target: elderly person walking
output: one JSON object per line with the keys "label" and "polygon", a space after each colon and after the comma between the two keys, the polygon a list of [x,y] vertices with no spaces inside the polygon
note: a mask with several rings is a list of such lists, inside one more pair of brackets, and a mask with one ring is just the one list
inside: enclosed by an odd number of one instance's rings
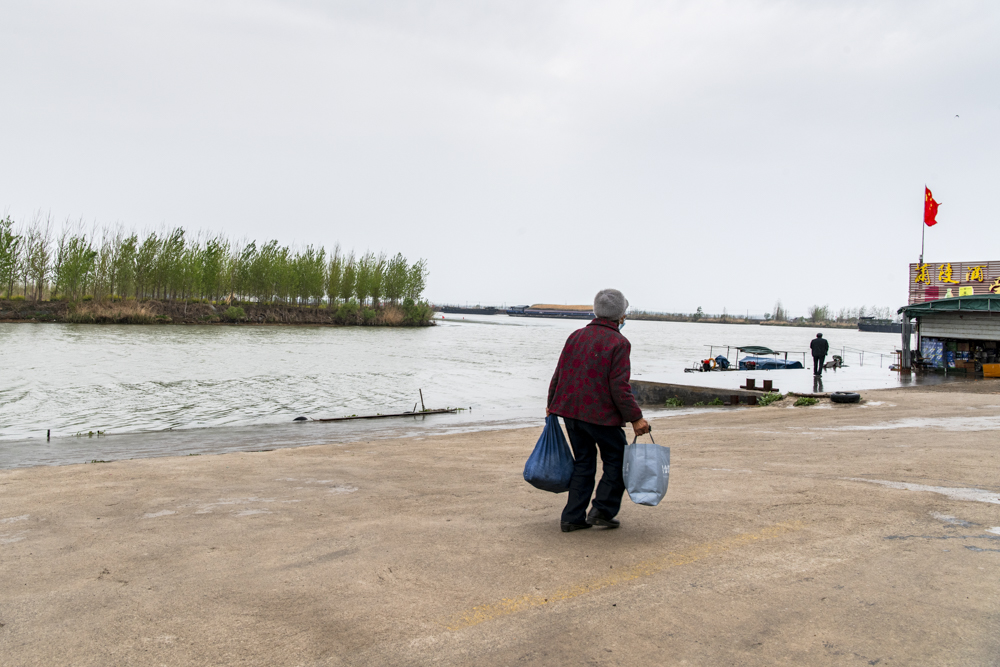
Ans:
{"label": "elderly person walking", "polygon": [[[567,504],[561,516],[561,530],[567,532],[598,526],[616,528],[621,524],[615,517],[619,511],[625,487],[622,475],[624,451],[627,442],[623,427],[630,421],[637,436],[650,432],[650,427],[632,395],[630,385],[630,343],[619,331],[624,325],[628,301],[619,290],[607,289],[599,292],[594,299],[595,320],[570,335],[564,347],[549,387],[547,413],[563,417],[575,457]],[[603,462],[603,472],[591,510],[587,513],[595,483],[598,448]]]}

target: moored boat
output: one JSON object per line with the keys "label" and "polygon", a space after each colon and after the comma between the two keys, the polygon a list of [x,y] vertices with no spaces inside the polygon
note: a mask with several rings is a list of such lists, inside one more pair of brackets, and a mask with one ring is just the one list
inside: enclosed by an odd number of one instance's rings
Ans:
{"label": "moored boat", "polygon": [[902,333],[902,322],[884,319],[878,319],[871,317],[860,317],[858,320],[858,330],[866,332],[898,333]]}
{"label": "moored boat", "polygon": [[[805,361],[805,352],[778,351],[761,346],[706,345],[710,348],[709,357],[696,363],[692,367],[683,369],[687,372],[730,371],[792,369],[800,369],[804,367]],[[797,355],[802,354],[802,362],[787,359],[789,354]],[[737,359],[735,364],[729,361],[730,350],[735,350]],[[714,349],[726,349],[726,354],[714,356]],[[739,356],[741,353],[747,355],[740,360]]]}
{"label": "moored boat", "polygon": [[568,319],[582,319],[591,320],[595,318],[592,305],[566,305],[536,304],[531,306],[525,305],[513,306],[506,311],[507,315],[517,317],[534,317]]}
{"label": "moored boat", "polygon": [[496,307],[483,307],[479,306],[471,307],[447,306],[439,306],[438,311],[447,314],[462,314],[485,315],[494,315],[500,312]]}

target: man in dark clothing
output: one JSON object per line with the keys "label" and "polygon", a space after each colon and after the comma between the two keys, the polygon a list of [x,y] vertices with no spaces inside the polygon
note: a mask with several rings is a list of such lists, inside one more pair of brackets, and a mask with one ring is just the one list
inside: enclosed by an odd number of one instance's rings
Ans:
{"label": "man in dark clothing", "polygon": [[[625,487],[622,475],[624,448],[627,442],[623,428],[626,421],[631,423],[637,436],[649,432],[650,428],[632,394],[630,386],[630,343],[619,331],[624,325],[628,303],[621,291],[608,289],[597,293],[594,304],[595,319],[588,325],[570,335],[564,347],[550,384],[546,413],[563,416],[575,459],[568,500],[561,517],[561,530],[566,532],[598,526],[617,528],[620,522],[614,518],[619,511]],[[598,448],[603,462],[603,473],[589,514],[587,508],[594,490]]]}
{"label": "man in dark clothing", "polygon": [[825,357],[829,349],[829,342],[823,338],[822,333],[817,333],[815,339],[810,344],[811,349],[814,362],[814,375],[818,376],[822,374]]}

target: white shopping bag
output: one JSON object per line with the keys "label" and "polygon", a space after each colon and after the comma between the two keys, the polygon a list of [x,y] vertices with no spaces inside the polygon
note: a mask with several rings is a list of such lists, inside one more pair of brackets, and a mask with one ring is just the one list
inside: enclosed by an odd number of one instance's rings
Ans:
{"label": "white shopping bag", "polygon": [[655,506],[664,498],[668,486],[670,467],[670,449],[653,443],[637,443],[637,436],[631,445],[626,445],[623,466],[623,479],[630,498],[635,504]]}

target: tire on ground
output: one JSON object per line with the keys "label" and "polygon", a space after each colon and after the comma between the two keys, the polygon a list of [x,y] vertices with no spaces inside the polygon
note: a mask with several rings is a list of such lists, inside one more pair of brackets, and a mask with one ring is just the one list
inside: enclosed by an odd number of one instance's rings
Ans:
{"label": "tire on ground", "polygon": [[833,392],[830,396],[832,402],[837,403],[856,403],[860,402],[860,394],[853,392]]}

